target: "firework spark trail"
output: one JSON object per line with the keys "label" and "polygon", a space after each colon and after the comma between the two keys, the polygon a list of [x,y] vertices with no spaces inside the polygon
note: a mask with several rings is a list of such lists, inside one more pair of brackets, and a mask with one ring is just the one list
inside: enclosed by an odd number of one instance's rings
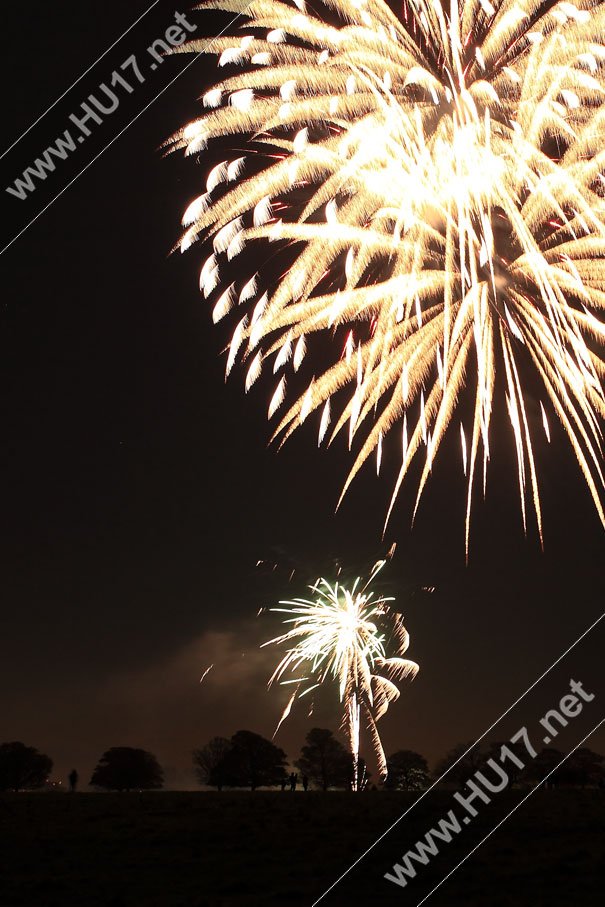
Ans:
{"label": "firework spark trail", "polygon": [[210,664],[204,671],[200,679],[200,684],[202,683],[214,666],[214,664]]}
{"label": "firework spark trail", "polygon": [[[314,596],[313,600],[301,599],[279,602],[286,607],[270,609],[290,616],[283,623],[293,625],[284,633],[262,645],[289,644],[286,653],[275,669],[269,683],[295,684],[295,688],[281,717],[278,728],[289,714],[295,701],[331,680],[338,684],[339,698],[343,706],[342,724],[348,739],[353,762],[353,788],[357,787],[362,717],[366,720],[381,775],[386,775],[386,759],[377,727],[378,721],[400,694],[394,681],[414,677],[419,669],[417,664],[401,657],[408,648],[409,638],[401,616],[389,607],[392,598],[374,597],[368,587],[385,562],[379,560],[364,586],[360,588],[361,579],[357,578],[350,589],[337,583],[332,585],[322,577],[309,588]],[[387,657],[387,635],[394,647],[395,655]]]}
{"label": "firework spark trail", "polygon": [[[464,467],[468,479],[466,545],[476,472],[488,470],[490,422],[497,393],[505,401],[515,442],[523,523],[530,497],[541,536],[541,510],[532,431],[551,433],[542,399],[538,418],[528,406],[525,373],[531,365],[548,407],[563,426],[603,524],[602,420],[605,415],[603,343],[605,336],[605,150],[605,3],[592,0],[551,4],[538,0],[406,0],[400,21],[381,0],[324,0],[325,15],[306,9],[304,1],[254,0],[247,9],[243,36],[219,38],[208,47],[230,74],[202,97],[207,112],[175,135],[171,145],[190,155],[202,152],[217,138],[249,141],[250,153],[212,167],[204,192],[185,211],[183,252],[199,238],[212,238],[214,250],[202,268],[200,286],[213,301],[214,321],[243,306],[228,352],[227,373],[239,357],[247,363],[246,391],[269,368],[277,382],[269,408],[270,418],[283,406],[319,331],[334,335],[333,359],[321,367],[314,356],[307,388],[283,415],[274,435],[283,441],[317,409],[320,442],[348,429],[350,447],[358,433],[362,440],[342,494],[374,449],[379,465],[386,436],[403,425],[403,458],[387,518],[414,457],[425,450],[416,508],[438,450],[463,395],[473,401],[474,417],[461,431]],[[260,241],[289,249],[289,267],[277,283],[266,268],[229,283],[230,263],[250,244]],[[203,7],[231,11],[236,0],[212,0]],[[184,50],[202,50],[200,41]]]}

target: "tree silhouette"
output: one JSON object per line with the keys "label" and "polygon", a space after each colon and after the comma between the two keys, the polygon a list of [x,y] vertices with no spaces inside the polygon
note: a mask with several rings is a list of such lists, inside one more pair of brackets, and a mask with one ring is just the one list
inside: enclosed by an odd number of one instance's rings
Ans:
{"label": "tree silhouette", "polygon": [[90,785],[110,790],[126,791],[158,789],[163,786],[163,772],[155,756],[145,750],[128,747],[114,747],[105,752],[99,761],[93,773]]}
{"label": "tree silhouette", "polygon": [[392,789],[417,790],[427,786],[429,774],[427,760],[421,755],[411,750],[400,750],[391,755],[387,761],[387,769],[388,773],[385,786]]}
{"label": "tree silhouette", "polygon": [[450,750],[446,754],[438,763],[433,774],[438,778],[448,770],[444,783],[457,782],[461,787],[473,775],[476,770],[481,768],[484,758],[479,745],[470,742],[458,744]]}
{"label": "tree silhouette", "polygon": [[[487,765],[488,760],[492,759],[495,763],[499,764],[508,776],[511,788],[518,781],[522,779],[527,770],[530,758],[524,744],[519,740],[515,743],[505,740],[491,742],[481,760],[480,769],[489,773],[491,767]],[[525,767],[521,768],[516,764],[515,759],[510,757],[506,752],[502,755],[503,747],[510,751],[517,760],[522,763]]]}
{"label": "tree silhouette", "polygon": [[535,783],[545,780],[545,786],[555,787],[559,785],[570,785],[584,787],[588,785],[599,785],[605,779],[604,758],[586,747],[580,747],[564,761],[564,754],[553,748],[544,748],[527,768],[525,775],[528,781]]}
{"label": "tree silhouette", "polygon": [[351,756],[342,744],[336,739],[329,729],[313,728],[308,733],[306,737],[306,745],[302,748],[300,758],[295,762],[295,766],[314,783],[325,791],[330,787],[344,787],[349,783],[351,774]]}
{"label": "tree silhouette", "polygon": [[193,751],[193,761],[196,775],[200,784],[216,787],[220,791],[228,782],[228,765],[226,758],[231,749],[231,743],[228,739],[220,737],[213,737],[204,747]]}
{"label": "tree silhouette", "polygon": [[220,775],[225,786],[236,787],[250,787],[251,791],[259,787],[278,786],[286,777],[286,754],[270,741],[255,733],[245,730],[240,730],[229,740],[230,746],[224,757],[215,770]]}
{"label": "tree silhouette", "polygon": [[586,747],[580,747],[569,758],[563,767],[567,766],[566,780],[582,787],[601,784],[605,778],[604,757],[592,751]]}
{"label": "tree silhouette", "polygon": [[565,762],[560,768],[556,768],[564,760],[564,754],[560,751],[554,748],[543,748],[533,760],[528,764],[524,773],[524,778],[534,782],[544,782],[546,787],[554,787],[563,781],[567,767]]}
{"label": "tree silhouette", "polygon": [[40,753],[37,749],[27,746],[21,742],[8,742],[0,745],[0,791],[12,790],[14,791],[40,788],[45,784],[52,769],[53,762],[47,755]]}

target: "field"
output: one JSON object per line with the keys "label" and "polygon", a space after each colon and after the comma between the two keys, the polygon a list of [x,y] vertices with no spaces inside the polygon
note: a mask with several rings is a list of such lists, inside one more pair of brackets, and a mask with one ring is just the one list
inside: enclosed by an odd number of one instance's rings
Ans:
{"label": "field", "polygon": [[[342,792],[196,792],[109,794],[5,794],[0,801],[0,907],[241,907],[308,907],[411,804],[417,795],[377,792],[354,795]],[[605,875],[605,792],[592,790],[540,790],[525,803],[429,899],[430,906],[464,907],[555,907],[572,904],[582,907],[602,906]],[[453,843],[442,845],[441,852],[403,889],[381,878],[395,860],[454,806],[451,791],[432,792],[322,901],[322,905],[417,905],[525,794],[519,791],[503,794],[467,825]]]}

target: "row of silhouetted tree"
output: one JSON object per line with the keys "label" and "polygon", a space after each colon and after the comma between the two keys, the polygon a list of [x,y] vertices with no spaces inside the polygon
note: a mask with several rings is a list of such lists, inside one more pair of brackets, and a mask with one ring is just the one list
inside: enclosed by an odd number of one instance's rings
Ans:
{"label": "row of silhouetted tree", "polygon": [[[511,784],[535,784],[548,777],[548,786],[605,786],[605,758],[585,747],[579,748],[566,759],[562,753],[552,748],[545,748],[532,759],[520,744],[494,742],[486,746],[460,744],[448,752],[431,773],[423,756],[411,750],[398,750],[387,759],[388,773],[384,788],[413,791],[424,789],[447,772],[444,782],[461,786],[479,770],[487,776],[497,763],[504,768]],[[269,740],[251,731],[240,730],[230,738],[215,737],[193,753],[193,763],[199,784],[217,788],[285,788],[290,774],[286,753]],[[315,787],[322,790],[350,788],[355,769],[351,755],[329,729],[314,728],[307,733],[306,742],[293,766]],[[142,749],[127,747],[114,747],[103,753],[88,783],[99,789],[123,791],[161,789],[165,783],[162,768],[154,755]],[[50,757],[20,742],[0,744],[0,791],[43,789],[48,783],[53,764]],[[367,785],[370,777],[361,759],[356,771],[362,787]],[[508,749],[507,758],[502,757],[504,746]]]}
{"label": "row of silhouetted tree", "polygon": [[[448,752],[431,774],[426,760],[422,755],[410,750],[398,750],[387,758],[388,773],[384,788],[413,791],[424,789],[447,772],[444,782],[461,786],[478,770],[487,776],[494,762],[503,766],[511,785],[520,783],[535,784],[548,777],[548,785],[601,786],[605,784],[604,758],[585,747],[577,749],[564,763],[564,754],[553,748],[544,749],[533,759],[517,744],[493,742],[484,748],[470,743],[460,744]],[[193,754],[195,770],[201,784],[221,789],[225,787],[273,787],[284,783],[286,776],[286,754],[269,741],[248,731],[239,731],[229,739],[216,737]],[[349,788],[354,773],[351,755],[330,730],[315,727],[307,734],[306,743],[294,765],[316,788]],[[357,775],[367,787],[369,775],[361,759]],[[503,747],[508,747],[509,753],[502,759]]]}
{"label": "row of silhouetted tree", "polygon": [[[149,790],[162,788],[164,779],[162,770],[155,756],[145,750],[129,747],[114,747],[105,752],[97,764],[89,783],[93,786],[108,790]],[[52,758],[18,741],[0,744],[0,791],[38,790],[48,785],[53,765]]]}
{"label": "row of silhouetted tree", "polygon": [[[284,786],[288,778],[286,753],[266,739],[249,731],[239,731],[230,738],[215,737],[207,745],[193,753],[194,766],[200,783],[220,790],[225,787],[246,787],[253,790],[259,787]],[[349,787],[353,776],[353,760],[348,752],[329,730],[316,728],[309,731],[299,759],[293,765],[316,786],[326,790],[330,787]],[[367,772],[362,764],[360,775],[367,777]]]}

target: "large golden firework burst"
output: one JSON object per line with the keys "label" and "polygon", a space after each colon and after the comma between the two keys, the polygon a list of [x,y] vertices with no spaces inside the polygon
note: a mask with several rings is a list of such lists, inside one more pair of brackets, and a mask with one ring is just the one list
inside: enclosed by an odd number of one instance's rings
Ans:
{"label": "large golden firework burst", "polygon": [[[406,0],[400,20],[382,0],[324,0],[323,5],[254,0],[237,19],[243,34],[190,44],[185,50],[215,53],[226,77],[202,97],[206,112],[172,139],[190,155],[244,142],[245,155],[217,163],[209,172],[205,193],[190,204],[184,217],[183,251],[199,238],[211,238],[215,249],[201,270],[201,290],[212,299],[215,322],[240,305],[241,311],[228,352],[227,373],[240,356],[247,364],[246,390],[267,367],[277,376],[268,416],[284,405],[288,380],[297,396],[275,429],[282,440],[317,409],[320,441],[348,428],[349,444],[359,434],[360,444],[344,490],[373,450],[380,461],[384,439],[392,430],[402,435],[403,457],[388,514],[415,456],[425,451],[417,495],[419,501],[436,454],[463,398],[472,401],[466,428],[460,423],[465,472],[468,476],[467,541],[475,472],[488,469],[490,422],[497,388],[502,388],[515,440],[523,521],[529,494],[541,533],[541,514],[532,433],[549,430],[547,409],[561,421],[603,523],[601,421],[605,413],[602,348],[605,327],[599,315],[605,307],[605,2],[553,3],[536,0]],[[323,366],[314,354],[304,386],[305,354],[319,331],[334,336],[332,359]],[[525,376],[530,365],[541,389],[537,419],[528,406]],[[290,254],[283,274],[260,264],[278,248]],[[242,0],[213,0],[203,8],[241,12]],[[232,261],[254,242],[257,252],[239,259],[251,269],[245,274]]]}

